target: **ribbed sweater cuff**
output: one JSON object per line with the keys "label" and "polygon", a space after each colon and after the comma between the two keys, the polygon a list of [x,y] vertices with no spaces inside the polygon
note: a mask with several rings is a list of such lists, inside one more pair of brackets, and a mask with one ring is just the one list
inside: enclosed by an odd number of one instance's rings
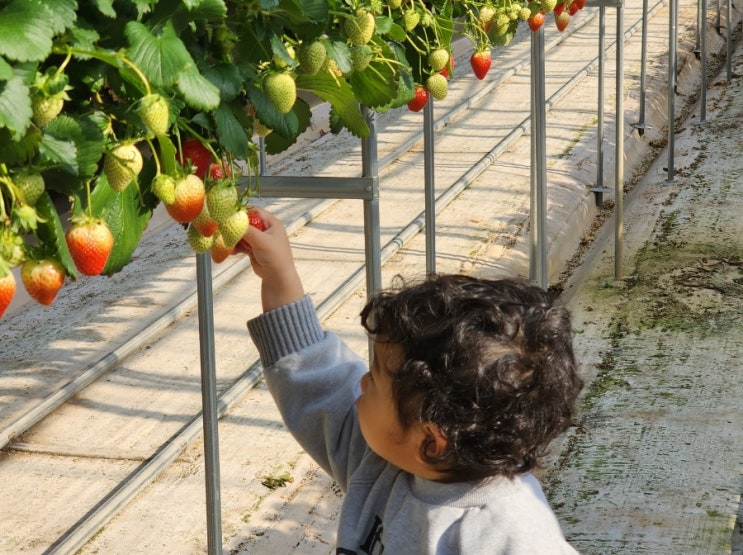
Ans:
{"label": "ribbed sweater cuff", "polygon": [[247,322],[247,326],[251,337],[259,351],[264,368],[268,368],[281,358],[285,356],[299,351],[321,340],[324,334],[319,322],[315,309],[308,294],[300,300],[265,313]]}

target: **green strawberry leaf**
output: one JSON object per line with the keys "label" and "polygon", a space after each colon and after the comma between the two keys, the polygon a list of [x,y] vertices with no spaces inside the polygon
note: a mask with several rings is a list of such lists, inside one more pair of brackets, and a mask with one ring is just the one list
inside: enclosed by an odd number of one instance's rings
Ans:
{"label": "green strawberry leaf", "polygon": [[23,81],[22,77],[15,77],[5,82],[0,82],[0,127],[7,128],[11,134],[14,141],[18,141],[22,139],[31,121],[32,114],[30,92],[29,88]]}
{"label": "green strawberry leaf", "polygon": [[354,135],[361,138],[367,137],[370,131],[354,96],[353,91],[347,82],[341,79],[336,80],[327,73],[319,73],[313,76],[302,74],[297,75],[296,84],[298,89],[313,93],[322,100],[330,103],[343,125]]}
{"label": "green strawberry leaf", "polygon": [[23,61],[42,61],[51,53],[53,37],[73,25],[76,19],[76,10],[77,6],[75,0],[47,0],[43,2],[30,2],[26,0],[13,0],[0,10],[0,54],[12,60]]}
{"label": "green strawberry leaf", "polygon": [[75,160],[65,160],[63,164],[64,168],[73,167],[77,170],[69,173],[86,177],[93,177],[99,170],[98,164],[103,154],[104,140],[103,134],[97,123],[89,117],[75,118],[61,115],[44,127],[44,137],[42,145],[47,136],[51,136],[61,141],[71,141],[75,147]]}
{"label": "green strawberry leaf", "polygon": [[229,64],[222,64],[212,67],[206,67],[201,69],[203,76],[219,90],[221,100],[225,102],[229,102],[235,99],[240,93],[243,87],[243,81],[238,67],[231,63]]}
{"label": "green strawberry leaf", "polygon": [[249,153],[249,138],[245,131],[244,125],[239,122],[233,111],[231,105],[222,103],[214,112],[218,138],[220,144],[229,152],[238,158],[246,158]]}
{"label": "green strawberry leaf", "polygon": [[[147,204],[143,205],[140,201],[139,194],[136,186],[130,186],[120,193],[115,192],[108,186],[100,186],[105,180],[104,174],[91,194],[92,210],[94,214],[101,214],[108,225],[114,237],[114,246],[102,274],[110,275],[119,271],[129,263],[145,229],[152,215],[152,207]],[[140,173],[140,181],[146,181]]]}
{"label": "green strawberry leaf", "polygon": [[108,17],[112,18],[116,18],[116,13],[113,7],[113,0],[92,0],[92,2],[98,9],[102,14]]}
{"label": "green strawberry leaf", "polygon": [[46,254],[55,255],[61,263],[66,273],[74,279],[78,278],[77,269],[70,255],[65,239],[65,233],[56,208],[49,194],[46,191],[38,200],[35,207],[38,215],[43,221],[39,222],[36,232],[37,237],[40,241],[47,249],[53,251]]}
{"label": "green strawberry leaf", "polygon": [[378,61],[372,61],[364,71],[355,71],[349,77],[348,81],[358,101],[362,104],[371,108],[375,108],[389,104],[390,101],[397,96],[398,72],[395,71],[390,64]]}
{"label": "green strawberry leaf", "polygon": [[288,114],[283,114],[278,111],[260,88],[253,85],[247,88],[247,92],[252,105],[261,122],[276,133],[286,138],[295,138],[299,133],[299,122],[297,118],[297,112],[295,108],[300,101],[299,98],[295,103],[295,107]]}
{"label": "green strawberry leaf", "polygon": [[79,168],[77,158],[77,149],[73,140],[59,139],[50,133],[44,133],[39,147],[39,153],[43,161],[53,165],[61,166],[66,172],[75,175],[79,175]]}
{"label": "green strawberry leaf", "polygon": [[129,56],[132,62],[139,67],[154,87],[168,87],[176,83],[182,73],[194,65],[193,61],[185,46],[176,33],[170,20],[164,24],[160,35],[153,35],[145,25],[135,21],[130,21],[125,28],[125,33],[130,45]]}
{"label": "green strawberry leaf", "polygon": [[31,160],[37,151],[41,138],[41,134],[39,130],[34,127],[30,128],[26,134],[19,140],[15,141],[7,128],[0,127],[0,162],[10,166],[17,165],[22,165]]}
{"label": "green strawberry leaf", "polygon": [[183,94],[184,99],[189,106],[197,110],[210,111],[215,109],[220,104],[220,90],[206,78],[199,73],[195,66],[191,66],[186,70],[180,73],[178,78],[177,85],[178,90]]}
{"label": "green strawberry leaf", "polygon": [[308,128],[311,122],[312,113],[308,104],[301,99],[298,99],[293,108],[291,113],[297,118],[298,132],[291,137],[285,137],[278,133],[270,133],[265,139],[266,152],[269,154],[277,154],[284,151],[296,142],[297,136]]}

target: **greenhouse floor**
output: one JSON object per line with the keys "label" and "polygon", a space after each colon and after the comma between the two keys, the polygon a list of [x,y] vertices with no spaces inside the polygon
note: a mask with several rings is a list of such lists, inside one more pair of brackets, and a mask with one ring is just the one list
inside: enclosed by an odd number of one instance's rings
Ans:
{"label": "greenhouse floor", "polygon": [[[585,380],[578,425],[557,444],[540,478],[568,539],[582,554],[743,554],[743,373],[740,368],[743,345],[743,65],[739,11],[734,11],[736,29],[731,81],[724,67],[708,81],[705,122],[699,122],[700,63],[692,56],[695,2],[684,2],[680,15],[684,55],[678,78],[673,180],[667,178],[665,45],[654,45],[646,133],[625,129],[626,194],[622,227],[614,223],[613,147],[606,147],[607,188],[599,208],[591,189],[596,177],[595,78],[553,106],[548,133],[548,201],[549,283],[572,309],[576,350]],[[97,364],[104,352],[117,366],[0,450],[0,553],[206,554],[207,550],[203,438],[184,443],[174,460],[124,502],[105,506],[97,502],[121,491],[120,483],[154,458],[164,441],[186,425],[201,406],[197,317],[194,303],[175,309],[194,289],[194,264],[181,228],[159,214],[130,267],[110,278],[70,284],[52,308],[25,305],[0,324],[0,424],[4,425],[68,382],[76,370]],[[342,494],[287,433],[262,380],[236,397],[219,422],[222,544],[226,554],[331,555]],[[436,270],[488,276],[528,275],[530,141],[527,133],[437,215]],[[265,201],[285,222],[310,222],[291,226],[293,248],[308,292],[318,304],[328,298],[339,278],[355,272],[364,259],[361,204],[318,201]],[[240,256],[213,270],[219,290],[214,299],[218,384],[224,390],[256,357],[243,323],[259,312],[258,281]],[[505,123],[507,109],[497,106],[472,115],[466,134],[454,126],[438,144],[437,185],[488,152],[475,152],[476,136]],[[388,164],[383,185],[382,244],[394,240],[398,224],[423,209],[423,193],[412,195],[399,175],[413,167],[422,175],[422,144],[416,144],[411,157]],[[357,319],[365,298],[363,279],[340,305],[323,316],[323,322],[364,356],[368,345]],[[320,128],[312,148],[275,159],[275,174],[314,175],[330,141],[358,142],[354,137],[332,137]],[[426,240],[420,232],[384,262],[383,284],[397,274],[418,275],[425,269]],[[627,115],[637,110],[637,39],[627,44]],[[75,548],[55,548],[54,543],[81,522],[97,518],[101,525]],[[125,351],[133,335],[163,312],[174,316],[142,346]],[[358,175],[358,162],[350,157],[335,160],[328,172]],[[713,44],[710,58],[720,62],[725,47],[710,21]],[[659,35],[667,31],[666,7],[653,22]],[[407,113],[386,127],[403,134]],[[391,155],[385,138],[380,143],[380,158]],[[607,111],[613,107],[613,90],[607,90]]]}

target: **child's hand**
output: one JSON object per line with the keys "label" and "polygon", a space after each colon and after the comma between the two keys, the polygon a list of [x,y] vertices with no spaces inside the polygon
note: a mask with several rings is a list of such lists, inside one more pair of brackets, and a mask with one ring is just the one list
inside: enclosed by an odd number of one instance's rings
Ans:
{"label": "child's hand", "polygon": [[282,224],[273,214],[259,207],[250,207],[250,213],[258,215],[265,225],[265,230],[261,231],[255,225],[250,227],[236,247],[236,252],[243,252],[249,255],[254,272],[262,279],[261,293],[263,310],[268,311],[301,299],[304,295],[304,291],[295,267],[290,245],[285,228]]}

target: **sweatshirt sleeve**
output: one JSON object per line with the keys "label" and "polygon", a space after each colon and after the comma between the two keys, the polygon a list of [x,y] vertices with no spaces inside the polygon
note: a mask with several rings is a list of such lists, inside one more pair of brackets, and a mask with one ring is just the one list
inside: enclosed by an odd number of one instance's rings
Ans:
{"label": "sweatshirt sleeve", "polygon": [[366,363],[346,346],[337,336],[322,329],[309,296],[301,300],[265,313],[248,322],[248,330],[259,351],[268,388],[275,400],[287,428],[312,458],[346,490],[349,476],[358,465],[367,447],[358,427],[355,402],[360,393],[358,382],[367,369]]}

